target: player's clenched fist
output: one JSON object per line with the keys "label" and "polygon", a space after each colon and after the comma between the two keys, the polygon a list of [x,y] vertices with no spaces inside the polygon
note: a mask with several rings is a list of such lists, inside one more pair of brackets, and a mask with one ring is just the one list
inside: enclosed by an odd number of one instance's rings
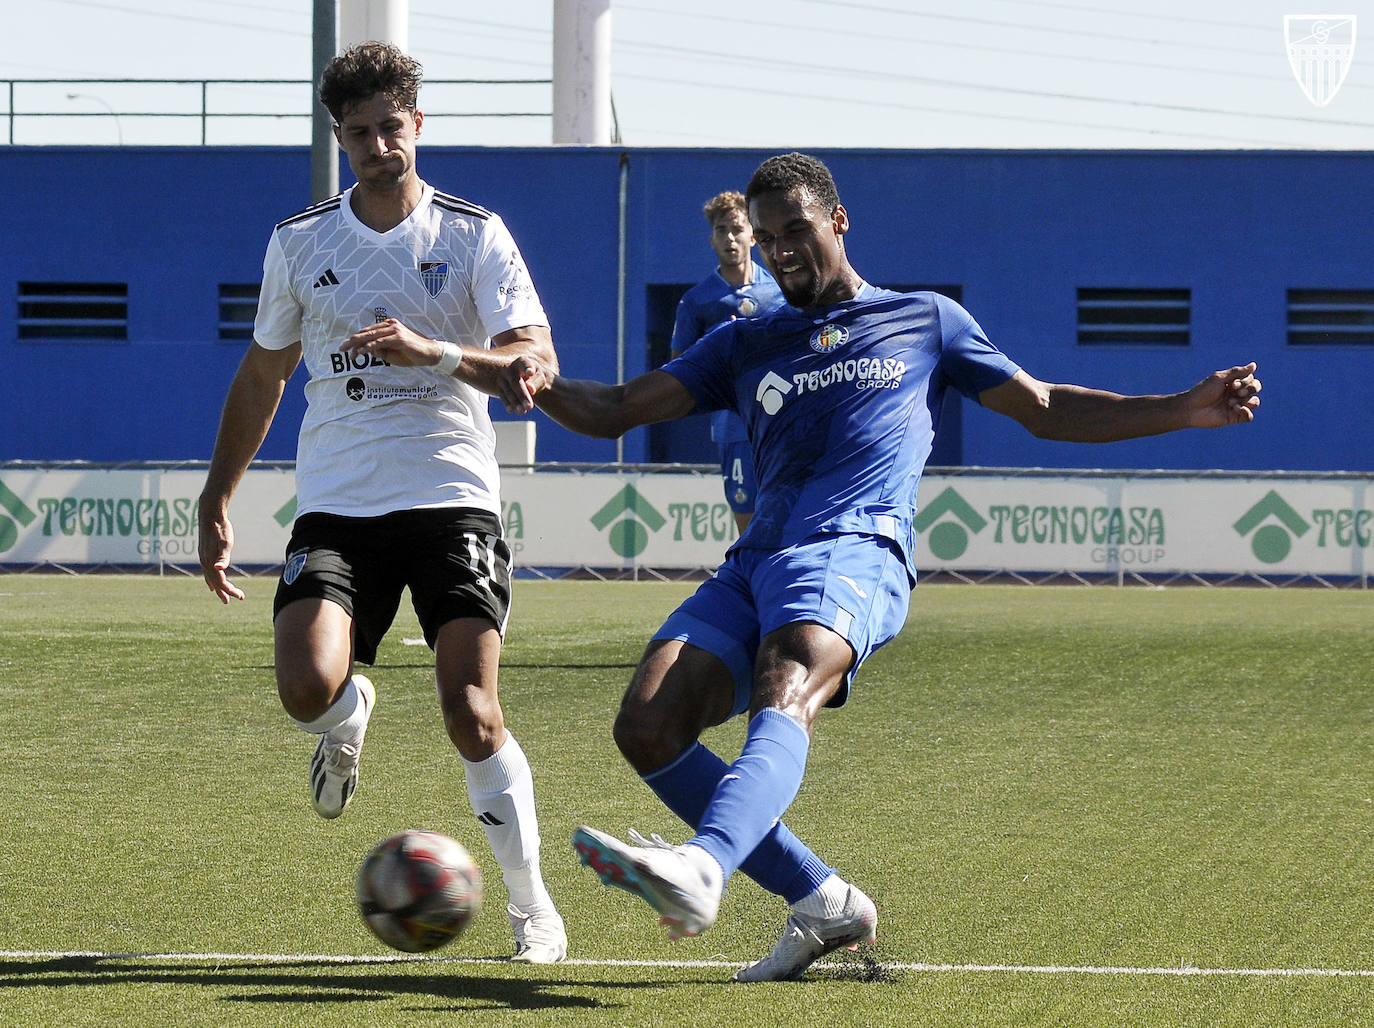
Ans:
{"label": "player's clenched fist", "polygon": [[499,394],[509,413],[525,413],[533,408],[535,398],[540,392],[550,389],[557,375],[537,359],[526,355],[514,357],[501,373],[499,380]]}

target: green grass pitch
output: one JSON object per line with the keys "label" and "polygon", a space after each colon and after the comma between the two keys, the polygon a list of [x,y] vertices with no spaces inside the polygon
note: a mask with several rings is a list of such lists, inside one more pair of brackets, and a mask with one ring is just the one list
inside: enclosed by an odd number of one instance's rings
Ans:
{"label": "green grass pitch", "polygon": [[[906,631],[863,669],[848,707],[822,715],[790,825],[878,901],[879,944],[867,953],[836,955],[796,984],[733,986],[732,969],[764,953],[782,925],[782,904],[737,875],[715,926],[700,938],[669,944],[648,908],[579,867],[567,839],[576,824],[686,836],[613,750],[609,724],[646,637],[690,586],[658,583],[518,583],[501,681],[507,717],[535,767],[546,876],[568,922],[572,961],[556,967],[514,967],[498,872],[467,806],[458,759],[441,732],[429,653],[405,607],[372,672],[379,694],[354,805],[335,823],[316,818],[305,795],[311,742],[284,719],[273,688],[269,621],[273,580],[247,580],[248,600],[223,609],[198,580],[127,576],[0,575],[0,1022],[9,1025],[816,1025],[1368,1025],[1374,1017],[1374,594],[1358,590],[934,586],[918,588]],[[489,900],[467,934],[433,959],[396,959],[368,934],[352,904],[352,874],[373,842],[405,826],[440,829],[470,845],[489,880]],[[707,739],[729,759],[737,755],[742,726],[725,726]]]}

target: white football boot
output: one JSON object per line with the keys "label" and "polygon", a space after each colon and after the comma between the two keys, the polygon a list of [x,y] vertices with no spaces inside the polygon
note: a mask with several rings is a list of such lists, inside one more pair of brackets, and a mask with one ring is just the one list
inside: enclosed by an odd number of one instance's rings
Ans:
{"label": "white football boot", "polygon": [[339,817],[350,801],[356,789],[358,778],[358,764],[368,721],[375,706],[375,689],[369,679],[359,674],[353,674],[352,679],[364,705],[364,718],[362,727],[343,740],[335,737],[336,729],[321,735],[310,764],[312,805],[321,818],[332,819]]}
{"label": "white football boot", "polygon": [[872,944],[876,939],[877,912],[872,900],[857,888],[846,883],[848,892],[842,912],[832,917],[807,917],[796,913],[795,908],[786,920],[783,935],[766,957],[737,971],[732,979],[738,982],[796,981],[819,958],[839,948],[857,949],[860,944]]}
{"label": "white football boot", "polygon": [[716,919],[723,890],[723,873],[716,859],[698,846],[674,846],[655,835],[648,839],[631,830],[631,844],[626,844],[606,834],[584,826],[574,832],[573,843],[582,863],[596,871],[604,884],[626,890],[645,900],[660,914],[660,924],[667,928],[670,939],[694,936],[708,928]]}
{"label": "white football boot", "polygon": [[526,910],[510,904],[507,911],[514,933],[516,949],[512,958],[513,962],[536,964],[549,964],[559,962],[565,958],[567,951],[567,937],[563,920],[556,910],[551,906]]}

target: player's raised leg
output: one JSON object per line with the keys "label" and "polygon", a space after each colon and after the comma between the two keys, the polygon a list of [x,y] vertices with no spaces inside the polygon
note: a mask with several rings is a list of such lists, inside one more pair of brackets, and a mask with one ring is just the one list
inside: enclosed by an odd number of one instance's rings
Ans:
{"label": "player's raised leg", "polygon": [[329,820],[340,816],[354,795],[358,782],[358,765],[368,723],[375,705],[375,689],[367,677],[351,672],[351,616],[342,606],[328,599],[304,598],[289,602],[280,609],[275,620],[275,660],[279,694],[284,708],[302,730],[320,736],[310,761],[310,799],[317,814]]}
{"label": "player's raised leg", "polygon": [[672,938],[699,934],[715,921],[726,879],[758,848],[795,796],[803,777],[809,734],[793,717],[771,706],[752,717],[742,753],[716,787],[695,835],[681,846],[673,846],[656,837],[647,840],[635,833],[628,845],[604,833],[583,826],[574,835],[574,845],[582,862],[596,870],[604,883],[635,893],[655,908]]}

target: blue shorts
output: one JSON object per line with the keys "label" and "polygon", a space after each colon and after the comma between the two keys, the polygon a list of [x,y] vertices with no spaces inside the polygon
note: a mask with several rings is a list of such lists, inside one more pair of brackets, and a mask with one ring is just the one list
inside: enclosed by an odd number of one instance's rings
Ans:
{"label": "blue shorts", "polygon": [[735,513],[753,514],[755,509],[756,480],[751,443],[744,441],[727,443],[721,446],[721,471],[727,503]]}
{"label": "blue shorts", "polygon": [[732,716],[748,710],[753,688],[753,666],[762,637],[787,624],[813,621],[846,638],[855,656],[841,686],[827,706],[843,706],[854,677],[865,658],[896,636],[906,621],[912,584],[899,548],[886,538],[861,534],[815,535],[781,551],[741,548],[730,551],[716,573],[672,614],[653,638],[686,642],[722,659],[736,683]]}

